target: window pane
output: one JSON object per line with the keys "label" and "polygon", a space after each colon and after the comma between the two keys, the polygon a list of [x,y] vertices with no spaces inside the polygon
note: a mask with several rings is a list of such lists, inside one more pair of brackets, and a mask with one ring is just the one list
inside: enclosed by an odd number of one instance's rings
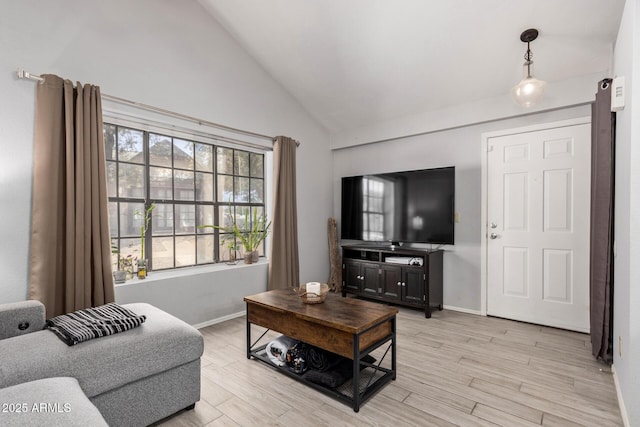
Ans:
{"label": "window pane", "polygon": [[234,167],[234,174],[236,175],[249,176],[249,152],[235,150]]}
{"label": "window pane", "polygon": [[225,174],[233,174],[233,150],[227,148],[217,147],[217,172]]}
{"label": "window pane", "polygon": [[108,212],[109,220],[109,228],[110,236],[114,238],[118,238],[118,204],[115,202],[109,202],[108,206],[109,214]]}
{"label": "window pane", "polygon": [[[197,226],[204,225],[214,225],[214,206],[197,206]],[[214,233],[214,228],[210,227],[205,228],[199,228],[197,232],[204,234],[210,234]]]}
{"label": "window pane", "polygon": [[211,263],[215,261],[214,256],[214,235],[202,235],[197,237],[197,263],[200,264],[207,263]]}
{"label": "window pane", "polygon": [[114,125],[104,124],[103,127],[103,133],[105,148],[105,154],[107,160],[116,160],[116,128]]}
{"label": "window pane", "polygon": [[233,206],[219,206],[219,219],[218,223],[221,227],[226,228],[232,227],[233,219]]}
{"label": "window pane", "polygon": [[[175,207],[176,216],[175,233],[178,234],[191,233],[195,233],[195,205],[188,205],[177,204]],[[177,254],[180,254],[179,250],[177,250]]]}
{"label": "window pane", "polygon": [[248,230],[250,223],[250,211],[248,207],[237,207],[236,210],[235,220],[238,227],[242,230]]}
{"label": "window pane", "polygon": [[195,196],[194,183],[194,173],[189,171],[178,170],[174,170],[174,182],[175,200],[182,200],[193,201]]}
{"label": "window pane", "polygon": [[173,159],[174,161],[173,167],[177,168],[193,170],[194,168],[194,143],[192,142],[178,139],[174,139]]}
{"label": "window pane", "polygon": [[217,187],[217,200],[220,202],[229,202],[233,201],[233,177],[224,175],[217,175],[218,184]]}
{"label": "window pane", "polygon": [[234,177],[235,190],[234,199],[235,202],[249,202],[249,178]]}
{"label": "window pane", "polygon": [[144,177],[144,166],[141,166],[121,163],[119,166],[118,195],[119,197],[132,198],[144,198],[144,188],[145,184]]}
{"label": "window pane", "polygon": [[154,237],[152,240],[152,258],[153,256],[152,268],[155,270],[170,268],[174,268],[173,255],[174,257],[173,237]]}
{"label": "window pane", "polygon": [[264,156],[260,154],[252,153],[250,155],[250,173],[251,177],[263,178],[264,172]]}
{"label": "window pane", "polygon": [[264,191],[263,184],[263,179],[251,179],[250,182],[251,187],[250,198],[251,203],[263,203],[263,195]]}
{"label": "window pane", "polygon": [[120,202],[120,237],[140,237],[140,228],[143,222],[141,215],[135,214],[144,210],[144,203],[134,203]]}
{"label": "window pane", "polygon": [[176,236],[175,240],[176,244],[175,250],[176,256],[176,267],[194,265],[196,264],[196,236]]}
{"label": "window pane", "polygon": [[213,201],[213,174],[208,173],[196,172],[196,201]]}
{"label": "window pane", "polygon": [[173,204],[168,204],[156,203],[156,207],[152,216],[152,226],[153,236],[162,235],[166,235],[173,234]]}
{"label": "window pane", "polygon": [[141,131],[119,127],[118,130],[118,161],[126,161],[135,163],[144,164],[143,145],[143,132]]}
{"label": "window pane", "polygon": [[195,152],[196,170],[200,171],[209,172],[213,172],[213,147],[207,144],[203,144],[195,143]]}
{"label": "window pane", "polygon": [[107,185],[107,191],[108,197],[117,197],[117,181],[116,177],[117,171],[116,162],[108,161],[106,163]]}
{"label": "window pane", "polygon": [[150,165],[171,167],[171,159],[172,155],[171,148],[172,150],[171,138],[163,135],[153,134],[149,134],[149,161]]}
{"label": "window pane", "polygon": [[153,199],[169,200],[173,199],[172,186],[172,168],[149,167],[150,183],[150,197]]}

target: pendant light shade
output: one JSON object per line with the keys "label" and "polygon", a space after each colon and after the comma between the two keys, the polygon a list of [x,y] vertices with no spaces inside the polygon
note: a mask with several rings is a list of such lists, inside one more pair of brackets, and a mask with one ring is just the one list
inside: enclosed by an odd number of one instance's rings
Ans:
{"label": "pendant light shade", "polygon": [[525,61],[523,65],[523,79],[515,86],[511,90],[511,94],[515,102],[519,105],[526,108],[531,107],[541,99],[544,95],[546,87],[546,82],[535,78],[533,74],[533,68],[532,53],[530,49],[529,43],[537,38],[539,32],[535,29],[528,29],[522,33],[520,39],[527,44],[527,50],[524,57]]}

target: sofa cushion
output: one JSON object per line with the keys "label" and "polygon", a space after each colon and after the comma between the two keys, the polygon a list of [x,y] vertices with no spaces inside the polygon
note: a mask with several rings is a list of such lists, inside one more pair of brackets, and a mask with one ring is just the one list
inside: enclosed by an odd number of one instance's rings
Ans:
{"label": "sofa cushion", "polygon": [[83,392],[75,378],[50,378],[23,383],[8,388],[0,389],[0,425],[7,427],[20,426],[58,426],[62,427],[107,426],[106,422],[100,413]]}
{"label": "sofa cushion", "polygon": [[122,305],[137,314],[146,316],[146,322],[140,326],[125,332],[88,341],[69,347],[50,331],[45,330],[2,340],[0,347],[0,388],[42,378],[70,376],[76,378],[88,397],[92,397],[145,377],[156,374],[198,359],[203,354],[203,339],[198,330],[169,314],[148,304],[136,303]]}

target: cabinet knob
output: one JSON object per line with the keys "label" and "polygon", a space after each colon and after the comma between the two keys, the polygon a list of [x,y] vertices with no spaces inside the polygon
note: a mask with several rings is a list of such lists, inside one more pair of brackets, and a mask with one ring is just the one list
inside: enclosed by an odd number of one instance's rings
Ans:
{"label": "cabinet knob", "polygon": [[403,287],[407,285],[406,284],[405,282],[402,282],[402,285]]}
{"label": "cabinet knob", "polygon": [[401,286],[401,282],[397,282],[397,286]]}

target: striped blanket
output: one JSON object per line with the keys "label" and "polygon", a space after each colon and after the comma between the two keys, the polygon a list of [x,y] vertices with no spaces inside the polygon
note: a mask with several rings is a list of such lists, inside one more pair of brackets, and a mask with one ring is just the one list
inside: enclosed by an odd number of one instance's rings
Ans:
{"label": "striped blanket", "polygon": [[110,303],[105,305],[79,310],[75,312],[58,316],[47,320],[47,328],[53,332],[64,342],[70,346],[95,338],[111,335],[119,332],[123,332],[141,325],[147,318],[143,315],[138,315],[131,311],[115,303]]}

